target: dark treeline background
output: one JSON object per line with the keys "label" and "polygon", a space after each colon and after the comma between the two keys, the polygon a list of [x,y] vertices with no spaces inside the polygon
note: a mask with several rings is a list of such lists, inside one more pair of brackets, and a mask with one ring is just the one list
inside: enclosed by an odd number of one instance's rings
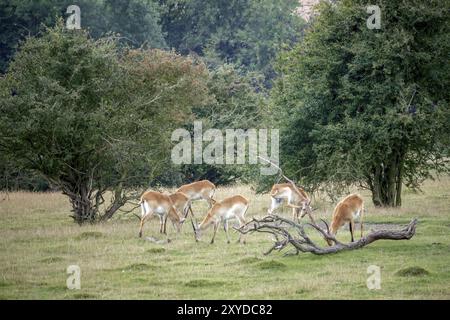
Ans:
{"label": "dark treeline background", "polygon": [[[56,188],[69,196],[80,223],[109,217],[133,196],[126,192],[137,187],[171,186],[206,178],[218,184],[237,182],[251,183],[263,192],[278,178],[259,175],[259,165],[174,165],[170,158],[170,134],[175,127],[191,130],[195,120],[203,121],[203,129],[250,128],[280,128],[280,159],[284,172],[310,191],[325,190],[333,200],[354,185],[370,190],[375,206],[400,206],[402,187],[418,189],[423,181],[449,169],[450,110],[449,106],[450,66],[450,2],[445,0],[379,0],[381,29],[367,28],[369,0],[320,1],[314,16],[307,23],[296,12],[298,0],[128,0],[36,1],[2,0],[0,4],[0,138],[0,189],[14,190],[21,189],[41,191]],[[64,28],[67,6],[77,4],[81,10],[81,31],[69,31]],[[114,194],[111,205],[101,216],[98,212],[106,191]]]}

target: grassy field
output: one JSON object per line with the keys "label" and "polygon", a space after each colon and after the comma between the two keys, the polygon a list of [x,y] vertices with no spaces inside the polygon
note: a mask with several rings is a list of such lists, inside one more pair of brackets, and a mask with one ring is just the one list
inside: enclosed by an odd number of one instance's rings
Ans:
{"label": "grassy field", "polygon": [[[138,221],[133,215],[119,215],[108,223],[78,227],[69,217],[69,203],[63,195],[54,193],[10,193],[8,198],[0,202],[0,299],[301,299],[450,299],[450,177],[425,182],[422,194],[406,190],[403,195],[403,207],[399,209],[374,209],[369,194],[363,192],[367,208],[366,221],[372,223],[405,224],[415,217],[419,219],[416,235],[410,241],[378,241],[363,249],[326,256],[307,254],[286,257],[277,252],[265,257],[262,253],[272,245],[268,235],[258,234],[248,236],[246,245],[235,243],[227,244],[223,229],[219,230],[215,244],[210,245],[211,229],[204,234],[201,242],[195,243],[190,224],[185,225],[180,236],[169,244],[157,245],[137,237]],[[269,195],[256,195],[246,186],[219,188],[216,198],[221,199],[228,195],[240,193],[252,201],[247,217],[265,213],[269,202]],[[81,269],[81,290],[66,289],[66,267],[77,264]],[[381,267],[381,290],[369,290],[366,285],[367,269],[371,264]],[[315,198],[314,206],[319,208],[314,214],[330,220],[333,204]],[[159,220],[151,220],[145,225],[144,236],[158,237]],[[412,267],[424,268],[429,273],[414,275],[404,271]],[[196,202],[194,208],[200,217],[205,213],[206,204]],[[348,231],[341,231],[338,235],[341,240],[349,241]],[[173,238],[174,230],[170,225],[169,237]],[[290,217],[290,212],[286,210],[283,214]],[[238,235],[233,232],[232,237],[237,240]],[[0,193],[0,200],[6,196]]]}

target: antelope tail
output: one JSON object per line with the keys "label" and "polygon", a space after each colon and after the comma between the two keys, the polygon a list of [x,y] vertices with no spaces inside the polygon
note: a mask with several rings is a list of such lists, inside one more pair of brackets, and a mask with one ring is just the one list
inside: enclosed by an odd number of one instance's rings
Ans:
{"label": "antelope tail", "polygon": [[139,200],[139,204],[141,207],[141,217],[143,218],[145,215],[146,214],[145,201],[141,198],[140,202]]}

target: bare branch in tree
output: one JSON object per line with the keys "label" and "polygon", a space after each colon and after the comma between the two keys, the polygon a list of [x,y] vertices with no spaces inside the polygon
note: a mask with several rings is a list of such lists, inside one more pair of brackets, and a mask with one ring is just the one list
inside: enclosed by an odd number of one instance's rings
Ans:
{"label": "bare branch in tree", "polygon": [[282,169],[277,165],[271,161],[262,157],[258,155],[258,159],[259,158],[269,164],[276,168],[280,173],[283,178],[287,181],[292,184],[294,188],[298,191],[298,190],[295,183],[290,179],[286,176],[284,175]]}

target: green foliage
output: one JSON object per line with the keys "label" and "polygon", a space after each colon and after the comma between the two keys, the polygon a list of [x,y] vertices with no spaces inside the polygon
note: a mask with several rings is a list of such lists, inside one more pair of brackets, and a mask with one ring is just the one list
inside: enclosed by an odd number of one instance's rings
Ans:
{"label": "green foliage", "polygon": [[[240,75],[237,69],[232,65],[225,64],[211,71],[208,81],[208,89],[210,97],[204,105],[195,107],[192,110],[194,119],[184,125],[187,129],[193,132],[193,120],[202,121],[203,132],[212,128],[220,130],[225,138],[226,129],[242,129],[259,128],[262,124],[264,117],[264,108],[266,105],[266,100],[263,93],[264,91],[260,77],[254,74],[250,73],[245,76]],[[207,179],[219,184],[226,184],[239,181],[244,181],[247,177],[249,169],[249,165],[242,165],[218,164],[210,165],[206,164],[198,165],[182,165],[179,171],[182,177],[178,183],[203,179]],[[204,142],[204,147],[209,143]]]}
{"label": "green foliage", "polygon": [[[291,12],[298,6],[298,0],[284,0],[280,1],[262,0],[203,1],[194,0],[81,0],[75,3],[81,9],[81,27],[89,31],[93,37],[98,38],[109,33],[118,33],[121,42],[137,48],[144,44],[152,48],[165,48],[167,45],[185,54],[192,52],[208,56],[211,61],[220,64],[224,62],[237,64],[247,70],[263,72],[270,79],[274,77],[272,62],[279,49],[284,46],[290,46],[300,38],[303,21]],[[74,2],[67,0],[50,0],[28,1],[6,0],[0,4],[0,18],[2,22],[0,33],[0,70],[4,71],[17,46],[18,42],[28,36],[38,35],[43,29],[43,25],[53,26],[58,16],[67,17],[66,8]]]}
{"label": "green foliage", "polygon": [[134,47],[138,47],[145,45],[151,48],[163,48],[166,46],[159,21],[159,8],[155,1],[151,0],[104,0],[99,2],[94,9],[91,1],[86,1],[80,6],[80,10],[87,15],[84,20],[84,27],[90,29],[93,36],[100,37],[106,34],[111,33],[119,34],[121,42]]}
{"label": "green foliage", "polygon": [[448,154],[448,138],[450,118],[449,107],[449,68],[448,59],[450,51],[448,2],[436,0],[425,3],[416,0],[400,1],[382,1],[378,3],[382,11],[381,30],[371,30],[366,27],[367,14],[365,9],[369,2],[360,0],[344,0],[335,4],[321,3],[319,16],[307,31],[304,40],[292,50],[281,55],[278,65],[281,76],[273,91],[273,115],[279,115],[282,141],[282,162],[289,176],[299,178],[312,189],[324,188],[334,194],[353,184],[357,184],[372,190],[374,204],[394,206],[401,204],[400,194],[403,183],[412,188],[417,188],[433,169],[442,170],[448,169],[445,158]]}
{"label": "green foliage", "polygon": [[[19,167],[37,172],[68,195],[74,210],[74,218],[78,223],[110,218],[129,198],[127,188],[155,176],[163,170],[165,161],[169,156],[170,131],[184,121],[183,115],[188,114],[192,105],[199,105],[207,97],[207,73],[204,65],[172,53],[159,50],[128,50],[123,57],[118,55],[116,42],[108,38],[92,41],[84,31],[66,31],[60,22],[55,28],[49,29],[41,38],[27,38],[11,64],[9,71],[0,81],[0,131],[2,151],[14,158]],[[100,207],[105,201],[102,195],[109,190],[114,193],[111,202],[102,213]]]}
{"label": "green foliage", "polygon": [[23,39],[26,35],[36,35],[41,29],[41,24],[51,24],[55,16],[59,13],[60,9],[57,9],[52,3],[55,1],[47,0],[41,0],[37,1],[29,0],[25,1],[19,0],[5,0],[0,2],[0,18],[1,22],[0,35],[0,72],[5,71],[9,60],[12,56],[17,46],[19,41]]}
{"label": "green foliage", "polygon": [[0,153],[0,190],[11,191],[26,190],[31,191],[35,191],[39,192],[52,190],[50,184],[42,177],[36,174],[32,171],[18,168],[16,161],[12,155],[8,155],[4,153]]}

